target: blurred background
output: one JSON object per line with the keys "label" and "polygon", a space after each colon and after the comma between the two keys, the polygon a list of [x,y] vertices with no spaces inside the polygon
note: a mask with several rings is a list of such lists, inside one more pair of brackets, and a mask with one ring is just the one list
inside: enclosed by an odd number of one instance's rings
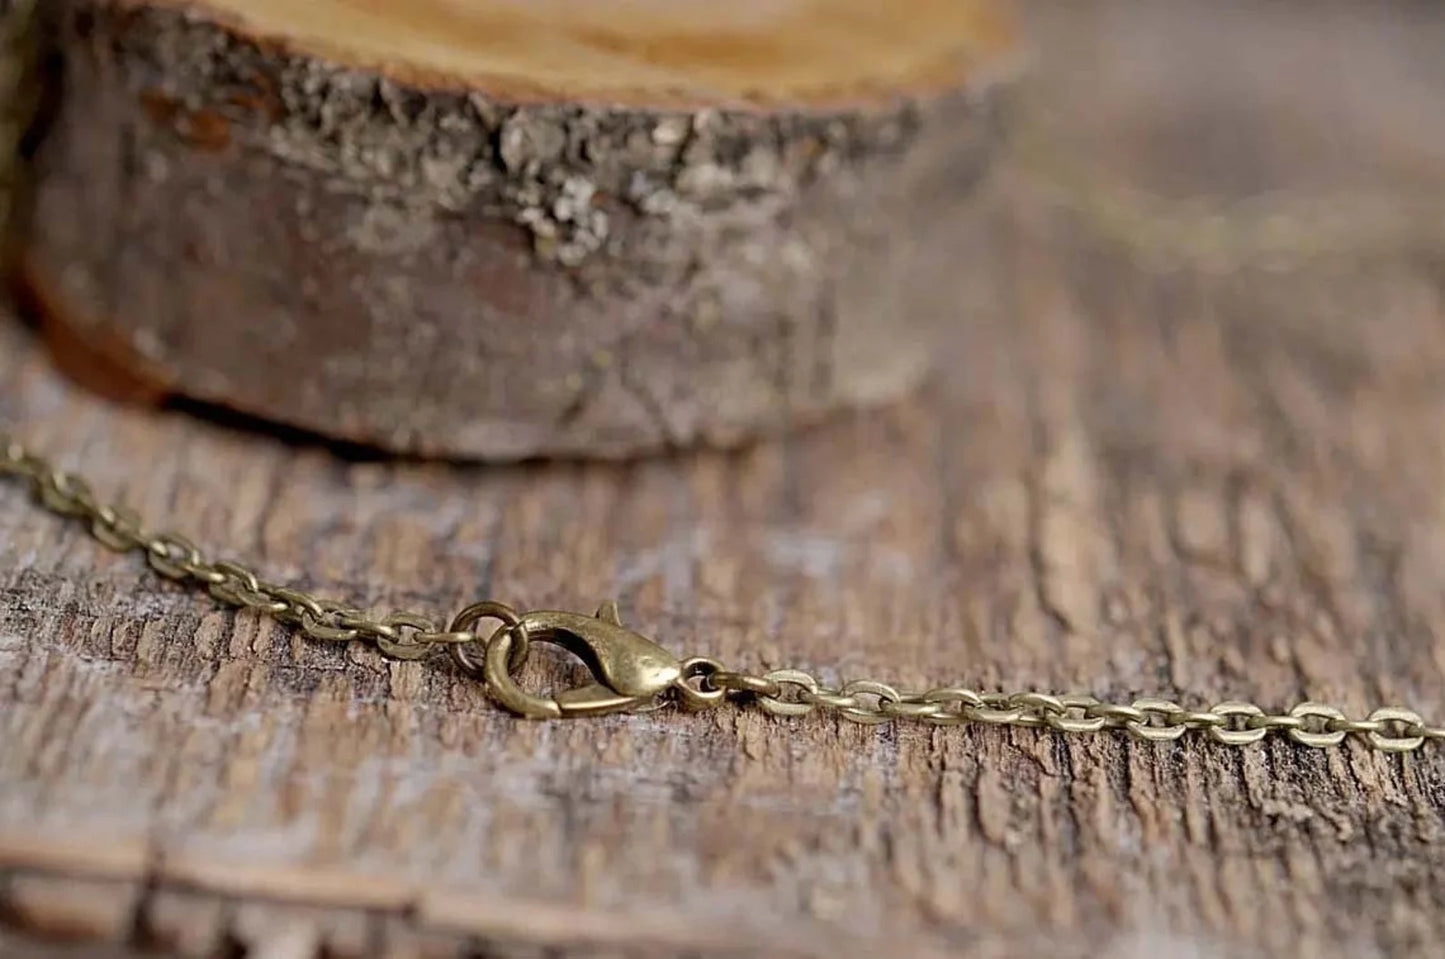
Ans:
{"label": "blurred background", "polygon": [[1204,4],[1177,0],[1024,1],[1020,6],[1033,55],[1016,124],[1019,156],[1043,196],[1077,210],[1089,225],[1135,248],[1143,263],[1162,269],[1196,267],[1217,272],[1242,267],[1284,268],[1318,254],[1377,254],[1445,240],[1445,10],[1434,4],[1401,0],[1377,3],[1226,0]]}

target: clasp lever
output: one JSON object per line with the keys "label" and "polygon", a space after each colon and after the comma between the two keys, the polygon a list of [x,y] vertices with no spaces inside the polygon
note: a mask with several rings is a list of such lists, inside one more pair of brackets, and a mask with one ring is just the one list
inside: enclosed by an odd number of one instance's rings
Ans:
{"label": "clasp lever", "polygon": [[[481,670],[491,696],[503,707],[526,718],[555,718],[593,716],[645,707],[680,680],[683,667],[677,658],[655,642],[622,626],[615,602],[603,603],[595,616],[563,611],[535,611],[499,617],[493,604],[477,604],[492,608],[472,618],[469,610],[460,613],[451,630],[468,629],[476,619],[492,616],[503,620],[503,625],[487,642]],[[588,668],[597,682],[557,692],[548,698],[524,692],[512,676],[512,670],[519,667],[530,642],[553,643],[575,654]]]}

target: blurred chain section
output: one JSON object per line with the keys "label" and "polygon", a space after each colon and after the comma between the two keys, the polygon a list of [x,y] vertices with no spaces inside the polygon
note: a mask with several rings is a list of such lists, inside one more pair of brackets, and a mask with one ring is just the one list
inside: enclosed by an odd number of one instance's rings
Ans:
{"label": "blurred chain section", "polygon": [[1051,209],[1063,212],[1088,231],[1123,248],[1137,265],[1154,273],[1190,269],[1221,275],[1251,268],[1286,272],[1314,259],[1331,256],[1365,256],[1402,250],[1445,248],[1445,193],[1334,190],[1314,192],[1286,188],[1248,196],[1197,195],[1172,197],[1142,189],[1085,160],[1050,126],[1050,106],[1038,101],[1019,103],[1009,133],[1009,169],[1018,177],[1027,194]]}
{"label": "blurred chain section", "polygon": [[[751,703],[776,716],[799,717],[819,710],[862,725],[907,720],[946,726],[966,724],[1040,729],[1079,736],[1116,729],[1142,741],[1169,742],[1194,732],[1223,745],[1247,746],[1279,734],[1300,745],[1319,748],[1338,746],[1351,736],[1381,752],[1412,752],[1428,741],[1445,741],[1445,726],[1431,725],[1413,710],[1388,705],[1355,720],[1335,706],[1305,701],[1284,712],[1270,712],[1250,702],[1226,701],[1198,711],[1166,699],[1139,698],[1127,703],[1108,702],[1087,694],[982,692],[953,684],[907,693],[883,681],[860,679],[832,687],[803,669],[782,669],[759,674],[729,670],[715,660],[697,657],[678,662],[660,684],[623,702],[588,689],[588,703],[524,715],[590,715],[620,707],[636,711],[672,702],[689,711],[709,710],[726,702]],[[616,607],[605,603],[600,619],[553,613],[518,615],[503,603],[487,602],[470,607],[444,628],[440,620],[415,612],[375,614],[301,590],[267,582],[243,563],[208,558],[184,535],[148,531],[132,510],[100,503],[83,478],[60,470],[0,433],[0,474],[27,482],[38,503],[50,512],[85,523],[92,537],[113,551],[141,553],[160,576],[205,588],[216,601],[233,607],[254,609],[292,625],[314,640],[333,642],[370,641],[390,658],[414,660],[444,648],[465,665],[472,662],[468,648],[484,647],[496,670],[467,669],[485,678],[491,690],[526,658],[528,619],[540,616],[589,624],[616,639]],[[619,657],[666,655],[649,641],[628,637]],[[482,619],[497,619],[502,625],[488,637],[470,629]],[[618,674],[637,663],[618,661],[600,672]]]}

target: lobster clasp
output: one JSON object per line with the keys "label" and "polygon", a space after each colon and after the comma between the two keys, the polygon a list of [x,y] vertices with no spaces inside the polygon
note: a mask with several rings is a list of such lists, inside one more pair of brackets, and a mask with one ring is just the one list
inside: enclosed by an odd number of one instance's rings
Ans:
{"label": "lobster clasp", "polygon": [[[606,602],[594,616],[562,611],[533,611],[502,618],[504,625],[488,640],[481,670],[491,696],[503,707],[526,718],[556,718],[590,716],[647,707],[682,677],[681,662],[660,645],[622,626],[615,602]],[[575,654],[588,668],[597,682],[557,692],[549,697],[537,696],[522,690],[511,674],[520,665],[530,642],[553,643]]]}

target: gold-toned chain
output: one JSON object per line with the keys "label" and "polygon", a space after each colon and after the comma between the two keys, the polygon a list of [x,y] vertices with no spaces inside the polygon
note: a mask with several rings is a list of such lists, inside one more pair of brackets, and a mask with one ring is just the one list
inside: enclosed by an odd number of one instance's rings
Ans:
{"label": "gold-toned chain", "polygon": [[[595,616],[557,611],[520,612],[492,600],[468,607],[443,626],[440,620],[413,611],[375,615],[345,603],[268,582],[244,564],[208,558],[189,539],[174,533],[148,531],[133,511],[100,502],[83,479],[61,470],[0,433],[0,474],[28,482],[39,505],[85,524],[96,541],[115,551],[141,553],[160,576],[206,588],[214,599],[232,607],[255,609],[294,626],[311,639],[329,642],[371,641],[388,657],[413,660],[444,649],[466,673],[479,677],[499,704],[525,717],[554,718],[639,710],[670,702],[690,711],[731,703],[751,703],[776,716],[799,717],[820,710],[863,725],[906,719],[944,726],[966,724],[1050,729],[1058,733],[1087,734],[1116,729],[1146,742],[1174,741],[1193,731],[1224,745],[1247,746],[1281,734],[1299,745],[1321,748],[1336,746],[1353,736],[1375,750],[1411,753],[1429,740],[1445,740],[1445,726],[1431,725],[1413,710],[1387,705],[1358,720],[1332,705],[1305,701],[1284,712],[1271,712],[1249,702],[1229,701],[1194,710],[1167,699],[1139,698],[1127,703],[1105,702],[1091,695],[1036,692],[986,692],[952,684],[910,693],[876,680],[856,680],[833,687],[804,670],[784,669],[760,673],[733,671],[706,657],[679,660],[657,644],[621,626],[614,603],[605,604]],[[597,682],[546,697],[524,692],[513,679],[534,642],[553,642],[578,654],[591,669]],[[475,629],[485,619],[500,624],[488,635]]]}
{"label": "gold-toned chain", "polygon": [[433,646],[454,640],[431,619],[417,613],[399,612],[380,618],[369,617],[354,607],[267,582],[240,563],[207,560],[192,542],[175,533],[153,533],[144,529],[139,518],[127,508],[99,504],[85,480],[54,468],[0,433],[0,472],[29,481],[40,503],[50,511],[88,523],[91,535],[106,547],[121,552],[143,552],[154,571],[168,578],[205,586],[214,598],[231,606],[254,609],[299,627],[309,638],[325,641],[373,640],[388,657],[414,659],[426,654]]}
{"label": "gold-toned chain", "polygon": [[1402,190],[1361,187],[1352,192],[1311,193],[1289,188],[1238,196],[1202,194],[1169,196],[1142,189],[1091,164],[1052,129],[1047,103],[1026,103],[1011,118],[1008,128],[1009,169],[1020,175],[1027,193],[1070,218],[1096,237],[1127,252],[1131,265],[1151,273],[1191,270],[1222,275],[1253,267],[1273,271],[1292,269],[1312,259],[1342,255],[1363,256],[1404,249],[1437,249],[1445,245],[1445,195],[1438,190]]}

